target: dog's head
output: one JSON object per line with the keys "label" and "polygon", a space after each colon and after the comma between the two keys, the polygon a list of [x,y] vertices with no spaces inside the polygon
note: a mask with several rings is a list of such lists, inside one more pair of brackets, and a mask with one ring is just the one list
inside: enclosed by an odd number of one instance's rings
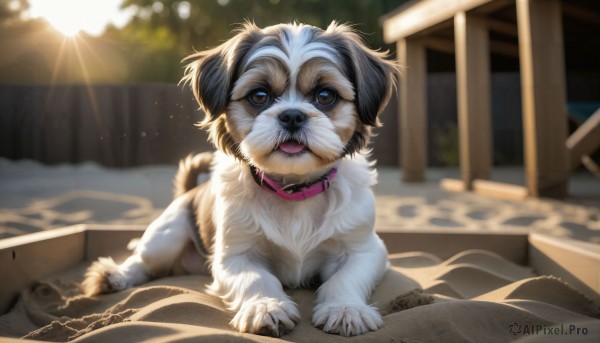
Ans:
{"label": "dog's head", "polygon": [[379,125],[378,116],[389,100],[395,83],[397,67],[385,58],[385,53],[370,50],[350,27],[333,23],[325,30],[301,24],[282,24],[261,29],[248,22],[233,38],[216,48],[189,56],[184,81],[191,84],[194,94],[206,116],[201,126],[209,128],[210,137],[216,147],[269,173],[302,175],[325,168],[343,156],[363,149],[368,142],[372,128]]}

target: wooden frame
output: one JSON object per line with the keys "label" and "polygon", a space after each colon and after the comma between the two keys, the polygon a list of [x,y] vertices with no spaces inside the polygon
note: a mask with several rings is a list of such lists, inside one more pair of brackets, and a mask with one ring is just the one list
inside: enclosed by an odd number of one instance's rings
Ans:
{"label": "wooden frame", "polygon": [[405,67],[402,74],[400,88],[400,119],[399,123],[400,141],[400,160],[403,167],[403,181],[408,182],[420,182],[425,180],[425,172],[427,160],[427,131],[426,66],[425,46],[418,40],[400,40],[397,45],[397,52],[400,63]]}
{"label": "wooden frame", "polygon": [[391,43],[415,35],[421,34],[436,26],[452,20],[456,13],[469,11],[481,6],[496,3],[507,2],[502,0],[471,0],[467,1],[463,0],[429,0],[425,1],[421,1],[403,9],[402,11],[383,18],[383,23],[384,39],[386,43]]}
{"label": "wooden frame", "polygon": [[560,0],[516,0],[518,23],[522,97],[526,179],[531,196],[567,197],[567,193],[569,166],[565,144],[567,132],[566,107],[566,87],[562,32],[562,17]]}
{"label": "wooden frame", "polygon": [[[498,51],[507,55],[519,55],[521,62],[526,182],[528,196],[538,197],[543,196],[562,198],[567,196],[569,165],[565,144],[567,128],[566,113],[565,68],[564,64],[561,1],[557,0],[426,0],[409,2],[398,11],[383,18],[384,39],[387,43],[398,42],[399,62],[408,69],[402,76],[401,87],[401,114],[402,153],[412,157],[400,159],[406,181],[419,181],[424,179],[425,156],[421,153],[426,150],[421,136],[414,135],[415,123],[425,123],[426,119],[413,117],[426,115],[425,105],[418,107],[428,95],[421,93],[422,87],[415,88],[415,77],[419,82],[426,77],[422,69],[426,62],[424,53],[407,56],[412,42],[421,41],[425,46],[456,54],[457,86],[461,166],[463,189],[472,191],[475,180],[488,178],[491,168],[490,87],[489,63],[490,50]],[[499,9],[515,3],[517,11],[517,27],[486,16]],[[506,43],[489,41],[488,30],[494,30],[511,36],[518,35],[519,47]],[[454,25],[454,47],[451,42],[431,35],[435,32]],[[419,162],[417,167],[407,163]],[[409,68],[417,66],[416,73]],[[568,11],[575,11],[571,6]]]}
{"label": "wooden frame", "polygon": [[[462,251],[470,249],[483,249],[491,251],[515,263],[532,267],[537,272],[559,276],[593,299],[600,300],[600,247],[594,244],[538,234],[529,234],[509,231],[482,233],[453,229],[435,230],[424,228],[418,231],[396,231],[392,228],[381,227],[377,230],[391,253],[418,251],[431,252],[444,260]],[[4,278],[0,285],[0,313],[5,313],[12,307],[19,292],[33,282],[59,272],[93,260],[100,256],[111,256],[117,259],[122,258],[129,253],[126,249],[128,243],[132,238],[141,237],[145,226],[78,225],[6,239],[0,241],[0,274]]]}
{"label": "wooden frame", "polygon": [[598,109],[574,132],[569,137],[566,142],[566,145],[569,152],[570,164],[570,169],[575,169],[582,163],[582,159],[594,153],[598,149],[600,148],[600,109]]}
{"label": "wooden frame", "polygon": [[477,179],[489,179],[492,165],[491,114],[490,57],[488,32],[486,28],[482,26],[480,21],[464,12],[458,12],[454,18],[454,24],[456,51],[456,64],[460,153],[460,162],[462,178],[466,189],[471,190],[473,181]]}
{"label": "wooden frame", "polygon": [[46,277],[74,266],[86,260],[92,260],[100,256],[114,256],[124,253],[127,242],[133,238],[141,236],[146,226],[128,226],[124,227],[104,225],[76,225],[68,227],[39,232],[0,240],[0,274],[2,278],[0,285],[0,313],[5,313],[13,305],[12,300],[20,291],[29,285],[32,281]]}

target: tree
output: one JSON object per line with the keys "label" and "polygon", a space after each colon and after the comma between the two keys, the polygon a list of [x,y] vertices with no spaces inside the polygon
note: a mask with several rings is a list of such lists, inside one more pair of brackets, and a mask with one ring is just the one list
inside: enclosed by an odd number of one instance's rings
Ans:
{"label": "tree", "polygon": [[0,0],[0,24],[4,24],[11,21],[17,20],[22,18],[22,13],[29,8],[29,4],[27,0]]}
{"label": "tree", "polygon": [[286,1],[272,0],[210,0],[196,1],[174,0],[123,0],[122,9],[131,8],[135,10],[134,18],[122,29],[111,28],[105,33],[104,38],[120,42],[127,51],[132,69],[130,77],[136,82],[147,81],[178,82],[182,74],[184,67],[176,62],[196,50],[202,50],[219,45],[231,36],[231,31],[247,20],[253,21],[259,26],[268,26],[283,22],[297,21],[324,28],[334,20],[343,23],[353,23],[357,30],[361,31],[367,44],[373,48],[394,48],[384,47],[382,33],[378,18],[407,0],[360,0],[354,1],[332,0],[290,0]]}
{"label": "tree", "polygon": [[296,21],[324,28],[334,21],[355,24],[355,28],[364,33],[363,37],[369,47],[394,50],[393,46],[384,47],[379,18],[407,0],[195,0],[123,0],[122,9],[134,10],[134,17],[122,28],[110,26],[100,38],[81,33],[75,40],[67,40],[42,19],[27,19],[22,15],[29,6],[28,0],[0,0],[0,49],[7,53],[0,54],[0,83],[134,83],[157,82],[176,83],[182,78],[184,66],[180,61],[193,52],[217,46],[232,36],[231,31],[248,19],[262,27],[284,22]]}

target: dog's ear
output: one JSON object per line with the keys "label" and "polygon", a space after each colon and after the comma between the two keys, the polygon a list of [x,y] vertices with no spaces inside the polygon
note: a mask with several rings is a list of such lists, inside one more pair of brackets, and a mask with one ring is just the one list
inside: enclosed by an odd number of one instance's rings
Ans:
{"label": "dog's ear", "polygon": [[227,48],[224,44],[211,50],[203,51],[189,56],[183,61],[191,61],[187,66],[182,82],[190,84],[194,95],[200,106],[206,115],[203,123],[210,123],[220,116],[219,115],[225,111],[227,104],[230,85],[232,75],[224,55],[226,55]]}
{"label": "dog's ear", "polygon": [[385,108],[395,88],[399,69],[393,61],[387,60],[388,54],[384,52],[375,51],[368,48],[357,33],[351,27],[333,22],[325,32],[336,40],[336,45],[344,60],[350,81],[355,85],[355,100],[360,120],[366,125],[375,126],[380,126],[379,115]]}
{"label": "dog's ear", "polygon": [[237,73],[240,62],[253,45],[259,40],[259,28],[252,23],[247,23],[238,30],[236,36],[217,47],[210,50],[195,53],[187,57],[183,61],[188,63],[186,67],[185,74],[181,81],[184,84],[189,83],[192,88],[193,93],[201,108],[206,114],[204,121],[200,123],[201,126],[208,125],[217,119],[221,114],[225,112],[229,101],[229,95]]}

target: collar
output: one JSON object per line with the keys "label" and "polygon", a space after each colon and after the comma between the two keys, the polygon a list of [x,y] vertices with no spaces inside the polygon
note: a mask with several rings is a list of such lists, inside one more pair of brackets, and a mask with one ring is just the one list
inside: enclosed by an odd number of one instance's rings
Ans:
{"label": "collar", "polygon": [[323,193],[328,190],[337,173],[337,168],[333,168],[325,175],[312,182],[297,184],[290,184],[285,186],[281,186],[276,182],[270,178],[261,170],[251,165],[250,168],[251,173],[256,183],[263,189],[278,196],[284,200],[299,201],[307,199]]}

